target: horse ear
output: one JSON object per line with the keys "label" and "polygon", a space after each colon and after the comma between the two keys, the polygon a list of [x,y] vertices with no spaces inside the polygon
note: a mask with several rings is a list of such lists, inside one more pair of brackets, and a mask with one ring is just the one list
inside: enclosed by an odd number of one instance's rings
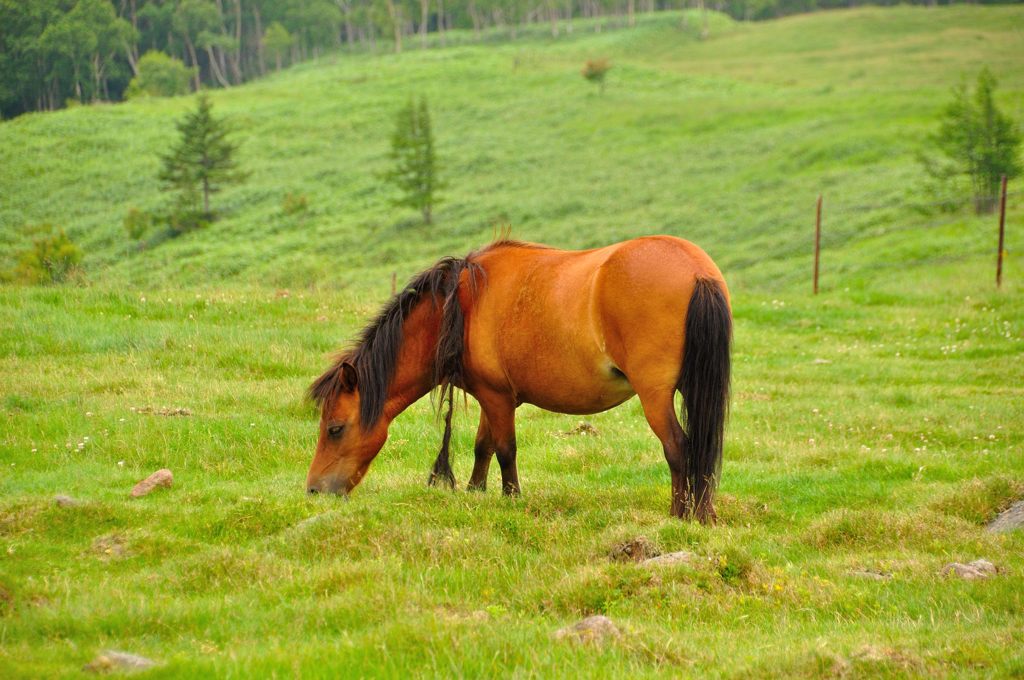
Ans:
{"label": "horse ear", "polygon": [[357,372],[354,366],[351,362],[346,361],[341,364],[339,371],[339,375],[341,379],[341,383],[345,391],[354,391],[358,384]]}

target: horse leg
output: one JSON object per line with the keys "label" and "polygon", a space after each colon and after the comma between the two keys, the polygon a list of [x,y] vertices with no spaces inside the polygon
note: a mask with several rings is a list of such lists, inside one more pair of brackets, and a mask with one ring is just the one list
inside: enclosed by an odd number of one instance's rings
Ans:
{"label": "horse leg", "polygon": [[502,490],[504,495],[520,495],[520,489],[516,461],[515,413],[516,402],[505,394],[488,392],[475,395],[480,403],[482,411],[485,415],[490,433],[491,444],[498,460],[502,478]]}
{"label": "horse leg", "polygon": [[686,436],[675,413],[674,396],[675,388],[671,387],[666,389],[637,390],[646,418],[651,429],[661,442],[666,460],[670,470],[672,488],[671,515],[680,518],[689,518],[693,511],[693,502],[688,483],[688,465]]}
{"label": "horse leg", "polygon": [[501,470],[503,495],[519,496],[521,492],[518,476],[516,459],[517,455],[517,448],[514,430],[504,443],[497,445],[496,454]]}
{"label": "horse leg", "polygon": [[467,487],[468,491],[485,491],[490,462],[494,452],[494,448],[486,415],[481,410],[480,422],[478,428],[474,450],[475,459],[473,471]]}

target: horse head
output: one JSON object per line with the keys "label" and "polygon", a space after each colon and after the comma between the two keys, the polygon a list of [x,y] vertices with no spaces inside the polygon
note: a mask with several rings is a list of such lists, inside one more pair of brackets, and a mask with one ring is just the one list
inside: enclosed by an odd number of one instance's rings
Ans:
{"label": "horse head", "polygon": [[326,372],[310,388],[310,395],[322,404],[317,448],[307,476],[306,488],[310,494],[324,492],[347,495],[364,477],[370,464],[382,448],[387,438],[388,425],[385,419],[379,418],[368,424],[362,419],[358,375],[353,363],[343,360]]}

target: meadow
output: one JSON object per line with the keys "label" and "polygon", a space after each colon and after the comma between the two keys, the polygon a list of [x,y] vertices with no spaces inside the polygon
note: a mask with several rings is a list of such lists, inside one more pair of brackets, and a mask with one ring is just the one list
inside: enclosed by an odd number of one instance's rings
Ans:
{"label": "meadow", "polygon": [[[633,31],[591,32],[583,21],[566,41],[536,38],[390,55],[334,55],[213,96],[216,110],[235,122],[250,180],[217,196],[222,219],[206,230],[139,249],[125,238],[120,220],[131,206],[152,210],[166,200],[152,178],[189,98],[79,108],[0,122],[0,266],[7,267],[34,223],[62,225],[85,250],[85,286],[0,288],[0,676],[77,677],[101,649],[120,649],[156,659],[152,677],[620,677],[1015,677],[1024,672],[1024,534],[988,532],[984,524],[1024,493],[1024,327],[1014,243],[1023,224],[1020,193],[1011,193],[1005,286],[994,289],[995,218],[927,212],[917,156],[953,84],[988,63],[1000,80],[1001,104],[1020,120],[1024,10],[1013,7],[863,9],[740,25],[715,15],[709,40],[699,40],[696,14],[650,16]],[[305,387],[388,296],[392,272],[403,280],[438,257],[478,247],[505,223],[520,238],[579,248],[658,231],[692,238],[719,262],[734,292],[734,380],[717,526],[706,527],[669,518],[669,471],[635,401],[586,419],[596,435],[568,435],[582,419],[523,407],[518,415],[521,498],[482,494],[427,488],[425,481],[442,432],[428,398],[394,422],[388,444],[350,500],[307,496],[302,486],[315,443],[317,413],[302,397]],[[415,92],[429,95],[448,187],[432,228],[393,208],[381,180],[394,110]],[[641,536],[662,551],[691,550],[694,562],[656,570],[610,558],[617,545]],[[613,618],[623,639],[596,647],[555,640],[553,631],[596,612]],[[455,415],[454,468],[461,485],[468,477],[477,410],[472,402]],[[822,294],[809,293],[814,200],[827,196]],[[944,564],[988,558],[1001,573],[976,582],[939,575]],[[614,62],[604,96],[578,76],[583,60],[600,56]],[[174,486],[131,501],[131,485],[160,466],[174,471]],[[308,197],[308,211],[286,215],[281,204],[288,192]],[[54,495],[69,494],[79,504],[60,508]]]}

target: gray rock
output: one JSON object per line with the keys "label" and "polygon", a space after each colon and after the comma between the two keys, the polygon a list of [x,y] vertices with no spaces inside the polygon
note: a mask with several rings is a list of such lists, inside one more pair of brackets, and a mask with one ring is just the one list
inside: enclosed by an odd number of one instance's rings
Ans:
{"label": "gray rock", "polygon": [[173,473],[168,469],[160,469],[155,472],[145,479],[137,483],[133,488],[130,495],[134,498],[142,497],[148,494],[158,487],[171,487],[173,483]]}
{"label": "gray rock", "polygon": [[600,431],[588,421],[580,421],[577,426],[563,434],[563,436],[598,436]]}
{"label": "gray rock", "polygon": [[96,673],[120,672],[129,673],[145,670],[155,666],[156,662],[148,658],[133,654],[114,650],[107,650],[102,652],[92,661],[84,666],[84,670]]}
{"label": "gray rock", "polygon": [[127,557],[129,553],[128,541],[124,535],[118,532],[103,535],[95,538],[92,543],[92,550],[101,560],[118,560]]}
{"label": "gray rock", "polygon": [[878,571],[862,569],[848,571],[848,575],[856,577],[880,581],[892,580],[893,574],[889,572]]}
{"label": "gray rock", "polygon": [[67,495],[61,494],[54,495],[54,503],[59,507],[66,508],[80,506],[81,502]]}
{"label": "gray rock", "polygon": [[1018,529],[1024,526],[1024,499],[1015,503],[996,517],[988,526],[989,530],[995,532],[1006,532]]}
{"label": "gray rock", "polygon": [[646,559],[639,563],[646,567],[659,567],[676,565],[681,564],[691,564],[695,559],[695,555],[687,551],[679,551],[660,555]]}
{"label": "gray rock", "polygon": [[647,539],[641,536],[623,542],[613,547],[609,552],[609,556],[613,561],[626,562],[641,562],[645,560],[658,555],[660,551]]}
{"label": "gray rock", "polygon": [[553,636],[558,640],[566,640],[583,643],[590,643],[599,644],[607,641],[620,639],[622,635],[617,626],[608,618],[602,615],[593,615],[582,620],[573,625],[557,630]]}
{"label": "gray rock", "polygon": [[983,559],[979,559],[966,564],[958,563],[954,562],[947,565],[940,571],[944,575],[954,575],[967,580],[983,579],[998,574],[998,569],[990,562]]}

